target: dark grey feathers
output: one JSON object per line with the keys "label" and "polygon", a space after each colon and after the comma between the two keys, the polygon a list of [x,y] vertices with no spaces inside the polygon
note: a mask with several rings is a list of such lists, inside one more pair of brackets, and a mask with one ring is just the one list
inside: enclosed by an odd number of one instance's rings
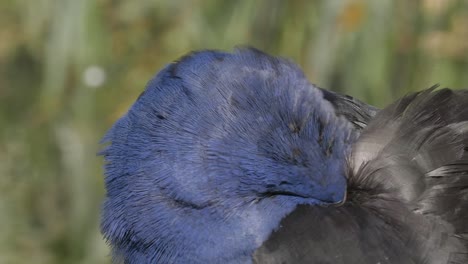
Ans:
{"label": "dark grey feathers", "polygon": [[358,129],[364,128],[371,119],[377,113],[378,109],[370,105],[364,103],[348,95],[344,95],[327,90],[321,89],[324,99],[327,100],[334,106],[336,114],[344,117],[350,122]]}
{"label": "dark grey feathers", "polygon": [[412,263],[418,264],[468,263],[468,106],[468,92],[445,89],[436,91],[432,88],[422,92],[409,95],[380,111],[369,123],[354,146],[348,162],[348,199],[344,206],[324,208],[302,206],[282,221],[281,226],[255,254],[254,260],[258,263]]}

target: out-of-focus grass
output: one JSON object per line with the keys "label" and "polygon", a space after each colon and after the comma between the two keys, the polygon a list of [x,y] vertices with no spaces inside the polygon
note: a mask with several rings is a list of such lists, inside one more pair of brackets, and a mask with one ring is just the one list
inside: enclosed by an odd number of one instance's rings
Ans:
{"label": "out-of-focus grass", "polygon": [[468,14],[467,1],[445,0],[397,1],[388,0],[338,1],[333,0],[315,1],[249,1],[174,1],[52,0],[22,1],[0,0],[0,263],[109,263],[108,250],[99,233],[99,213],[101,200],[104,194],[101,159],[95,156],[100,147],[98,142],[105,131],[134,101],[150,78],[165,64],[192,50],[210,48],[231,50],[236,44],[248,44],[271,53],[291,58],[301,65],[311,80],[320,86],[347,93],[380,106],[410,91],[422,89],[437,83],[457,89],[468,86]]}

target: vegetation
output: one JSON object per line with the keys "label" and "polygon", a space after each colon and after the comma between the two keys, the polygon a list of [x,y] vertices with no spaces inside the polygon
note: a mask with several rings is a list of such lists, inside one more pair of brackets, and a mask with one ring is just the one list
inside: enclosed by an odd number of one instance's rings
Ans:
{"label": "vegetation", "polygon": [[291,58],[302,66],[311,81],[322,87],[343,92],[381,107],[409,91],[421,90],[435,84],[460,89],[468,86],[468,1],[446,0],[394,1],[355,0],[287,1],[276,0],[236,1],[195,0],[191,1],[51,0],[0,0],[0,263],[110,263],[109,250],[99,232],[99,213],[104,191],[101,159],[94,154],[100,150],[99,140],[115,120],[126,111],[143,89],[147,81],[165,64],[192,50],[208,48],[230,50],[238,44],[248,44],[273,54]]}

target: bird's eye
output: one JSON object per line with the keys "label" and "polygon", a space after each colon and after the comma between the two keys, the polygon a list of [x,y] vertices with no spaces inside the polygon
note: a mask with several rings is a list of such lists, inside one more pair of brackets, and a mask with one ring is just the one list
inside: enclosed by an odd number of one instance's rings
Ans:
{"label": "bird's eye", "polygon": [[289,182],[285,181],[281,181],[279,185],[282,186],[282,185],[286,185],[291,184]]}

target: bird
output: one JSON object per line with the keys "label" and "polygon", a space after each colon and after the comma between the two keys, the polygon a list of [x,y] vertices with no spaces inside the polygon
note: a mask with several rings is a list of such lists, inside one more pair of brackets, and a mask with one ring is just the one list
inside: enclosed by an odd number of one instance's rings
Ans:
{"label": "bird", "polygon": [[310,82],[298,65],[287,59],[270,55],[254,48],[244,47],[232,51],[204,50],[190,53],[164,67],[148,84],[134,104],[109,130],[101,142],[106,145],[100,153],[104,157],[106,194],[102,209],[101,229],[112,250],[112,262],[117,263],[277,263],[383,264],[396,263],[413,264],[468,263],[468,91],[434,87],[407,95],[381,109],[372,106],[352,97],[320,88]]}

